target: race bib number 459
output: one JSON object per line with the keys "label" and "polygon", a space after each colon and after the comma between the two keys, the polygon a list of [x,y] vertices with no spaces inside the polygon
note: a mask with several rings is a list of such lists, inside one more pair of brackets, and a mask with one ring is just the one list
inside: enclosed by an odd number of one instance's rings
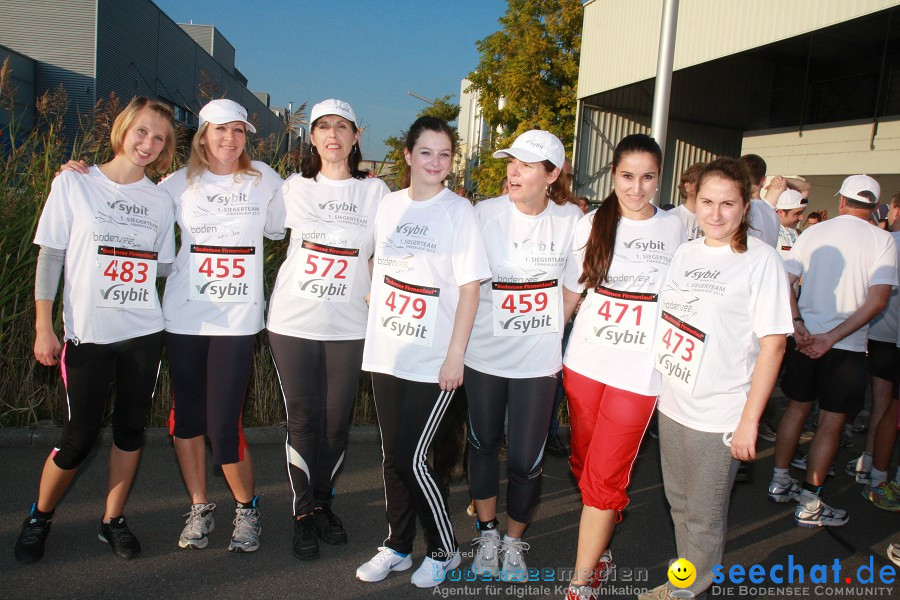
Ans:
{"label": "race bib number 459", "polygon": [[518,283],[492,282],[493,318],[493,336],[523,336],[558,332],[559,308],[559,292],[558,279],[538,282]]}
{"label": "race bib number 459", "polygon": [[398,338],[404,341],[423,346],[431,347],[434,340],[439,300],[439,288],[428,287],[405,283],[385,275],[384,282],[383,298],[376,307],[376,328],[380,333]]}
{"label": "race bib number 459", "polygon": [[97,307],[152,309],[156,307],[156,297],[155,282],[157,270],[157,252],[102,246],[98,246],[97,279],[99,283],[99,295]]}
{"label": "race bib number 459", "polygon": [[190,245],[190,299],[211,302],[246,303],[254,301],[254,283],[256,279],[256,249],[252,247],[234,247],[199,245]]}
{"label": "race bib number 459", "polygon": [[656,356],[656,369],[674,385],[683,389],[689,393],[693,393],[702,361],[707,334],[697,328],[667,312],[662,311],[657,330],[656,344],[655,348]]}
{"label": "race bib number 459", "polygon": [[648,352],[652,350],[656,319],[657,295],[649,293],[620,291],[600,286],[595,288],[592,302],[590,306],[591,314],[591,328],[594,335],[592,339],[601,345],[614,348]]}

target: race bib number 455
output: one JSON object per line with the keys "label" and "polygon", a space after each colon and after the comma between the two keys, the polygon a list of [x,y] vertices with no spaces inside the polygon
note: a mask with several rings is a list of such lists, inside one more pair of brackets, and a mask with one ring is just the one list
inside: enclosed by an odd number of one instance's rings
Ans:
{"label": "race bib number 455", "polygon": [[236,247],[197,245],[190,245],[190,299],[200,301],[238,303],[248,303],[254,300],[254,283],[256,279],[256,249],[252,247]]}
{"label": "race bib number 455", "polygon": [[404,341],[423,346],[431,347],[434,340],[439,300],[439,288],[428,287],[405,283],[385,275],[384,280],[385,288],[382,294],[383,298],[376,307],[376,328],[380,333],[398,338]]}
{"label": "race bib number 455", "polygon": [[152,309],[156,307],[156,297],[155,282],[157,270],[157,252],[102,246],[98,246],[97,277],[99,284],[99,296],[97,302],[97,307]]}
{"label": "race bib number 455", "polygon": [[689,393],[693,393],[702,361],[707,334],[697,328],[667,312],[662,311],[657,330],[656,344],[655,348],[656,356],[656,369],[674,385],[683,389]]}
{"label": "race bib number 455", "polygon": [[518,283],[492,282],[493,318],[493,336],[523,336],[558,332],[559,298],[558,279],[538,282]]}

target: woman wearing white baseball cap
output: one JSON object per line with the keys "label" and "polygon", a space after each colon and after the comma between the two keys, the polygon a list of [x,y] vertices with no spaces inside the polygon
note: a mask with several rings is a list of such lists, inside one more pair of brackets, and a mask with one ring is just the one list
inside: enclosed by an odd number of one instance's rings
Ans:
{"label": "woman wearing white baseball cap", "polygon": [[285,213],[281,177],[265,163],[251,160],[246,148],[247,132],[255,131],[243,106],[229,99],[214,99],[199,111],[200,126],[192,141],[188,165],[159,184],[174,198],[177,225],[181,232],[181,245],[165,290],[163,309],[174,405],[169,423],[179,464],[192,504],[178,544],[183,548],[205,548],[214,525],[213,512],[216,505],[207,498],[205,434],[210,438],[214,463],[220,465],[236,501],[234,529],[228,551],[251,552],[259,547],[260,522],[249,451],[241,428],[241,416],[253,360],[256,335],[264,326],[263,267],[263,237],[280,240],[284,235]]}
{"label": "woman wearing white baseball cap", "polygon": [[[477,514],[476,550],[471,569],[479,577],[497,577],[506,582],[528,582],[524,553],[530,546],[521,540],[539,500],[543,454],[562,363],[561,342],[564,327],[581,294],[570,292],[565,295],[560,283],[568,270],[577,275],[577,263],[571,258],[574,229],[583,213],[573,201],[563,170],[565,154],[562,142],[549,131],[531,130],[519,135],[510,148],[494,152],[496,158],[506,157],[509,194],[477,203],[475,212],[490,264],[492,278],[481,285],[477,312],[465,358],[465,380],[469,404],[469,483]],[[499,452],[504,436],[504,419],[509,410],[507,465],[509,472],[506,535],[501,539],[497,511],[499,488]]]}
{"label": "woman wearing white baseball cap", "polygon": [[330,545],[347,543],[347,534],[340,519],[331,510],[335,481],[346,450],[350,420],[361,368],[368,309],[365,298],[371,287],[369,260],[374,252],[374,220],[378,204],[390,190],[380,179],[370,178],[359,167],[361,156],[357,118],[350,104],[331,98],[313,106],[310,118],[310,148],[301,161],[301,172],[290,176],[284,184],[287,224],[292,234],[287,256],[278,273],[268,317],[268,335],[287,414],[286,454],[294,518],[293,555],[300,559],[313,559],[319,556],[319,539]]}

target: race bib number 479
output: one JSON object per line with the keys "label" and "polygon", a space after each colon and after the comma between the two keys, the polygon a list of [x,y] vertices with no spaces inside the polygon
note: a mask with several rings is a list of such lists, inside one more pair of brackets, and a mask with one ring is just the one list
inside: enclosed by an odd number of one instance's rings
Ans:
{"label": "race bib number 479", "polygon": [[382,291],[383,298],[376,307],[376,330],[383,334],[395,337],[407,342],[423,346],[431,347],[434,341],[440,290],[436,288],[409,284],[385,275],[384,280],[385,287]]}
{"label": "race bib number 479", "polygon": [[662,311],[657,330],[656,344],[655,348],[656,356],[656,369],[674,385],[683,389],[689,393],[693,393],[702,362],[707,334],[697,328],[667,312]]}
{"label": "race bib number 479", "polygon": [[152,309],[156,307],[156,295],[155,282],[157,270],[157,252],[102,246],[98,246],[97,275],[100,295],[97,301],[97,307]]}
{"label": "race bib number 479", "polygon": [[197,245],[190,245],[190,299],[211,302],[246,303],[254,301],[254,283],[256,279],[256,249],[252,247],[236,247]]}

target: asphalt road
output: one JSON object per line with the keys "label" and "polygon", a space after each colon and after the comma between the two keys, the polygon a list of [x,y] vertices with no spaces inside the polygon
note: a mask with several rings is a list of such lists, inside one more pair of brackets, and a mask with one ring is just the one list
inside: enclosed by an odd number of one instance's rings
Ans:
{"label": "asphalt road", "polygon": [[[378,435],[371,430],[353,433],[333,510],[343,518],[351,542],[344,546],[323,546],[320,559],[303,563],[290,554],[292,526],[282,443],[260,443],[252,446],[263,524],[262,547],[254,554],[236,555],[225,551],[231,531],[232,501],[222,477],[210,475],[210,499],[219,504],[216,527],[207,550],[180,550],[176,544],[189,504],[171,447],[158,431],[146,449],[126,514],[144,549],[140,559],[121,561],[96,536],[106,482],[106,447],[100,447],[91,456],[56,513],[44,560],[32,565],[21,565],[12,557],[15,539],[36,491],[41,465],[53,443],[46,434],[33,445],[0,446],[0,563],[0,598],[214,598],[218,599],[281,598],[383,598],[476,597],[561,598],[567,571],[574,561],[580,502],[564,459],[546,458],[541,505],[525,539],[532,545],[527,564],[542,569],[542,580],[525,585],[461,581],[459,572],[437,590],[420,590],[409,584],[409,573],[392,574],[385,581],[367,585],[354,579],[355,568],[373,555],[386,532]],[[766,570],[789,561],[803,566],[807,580],[792,585],[724,583],[713,597],[783,598],[854,597],[900,597],[900,585],[877,583],[880,568],[888,564],[884,550],[893,537],[900,537],[900,515],[879,510],[861,498],[859,487],[841,469],[864,442],[857,434],[854,450],[842,449],[837,460],[838,474],[826,487],[826,501],[851,512],[849,525],[832,531],[797,528],[793,522],[793,504],[774,504],[766,499],[773,444],[760,441],[761,459],[753,467],[753,481],[735,486],[724,566],[761,564]],[[630,490],[631,502],[611,544],[618,572],[599,597],[633,599],[635,590],[662,584],[669,559],[675,557],[674,538],[661,483],[657,441],[648,438],[640,452]],[[456,535],[464,552],[475,533],[472,520],[465,512],[469,497],[464,483],[453,485],[450,503]],[[816,585],[808,580],[813,565],[827,565],[830,579],[837,558],[842,580],[849,575],[854,583]],[[876,583],[858,584],[856,570],[871,561],[875,568]],[[423,556],[420,538],[414,556],[417,565]],[[0,436],[14,437],[15,432],[0,429]],[[279,434],[261,437],[275,441]]]}

